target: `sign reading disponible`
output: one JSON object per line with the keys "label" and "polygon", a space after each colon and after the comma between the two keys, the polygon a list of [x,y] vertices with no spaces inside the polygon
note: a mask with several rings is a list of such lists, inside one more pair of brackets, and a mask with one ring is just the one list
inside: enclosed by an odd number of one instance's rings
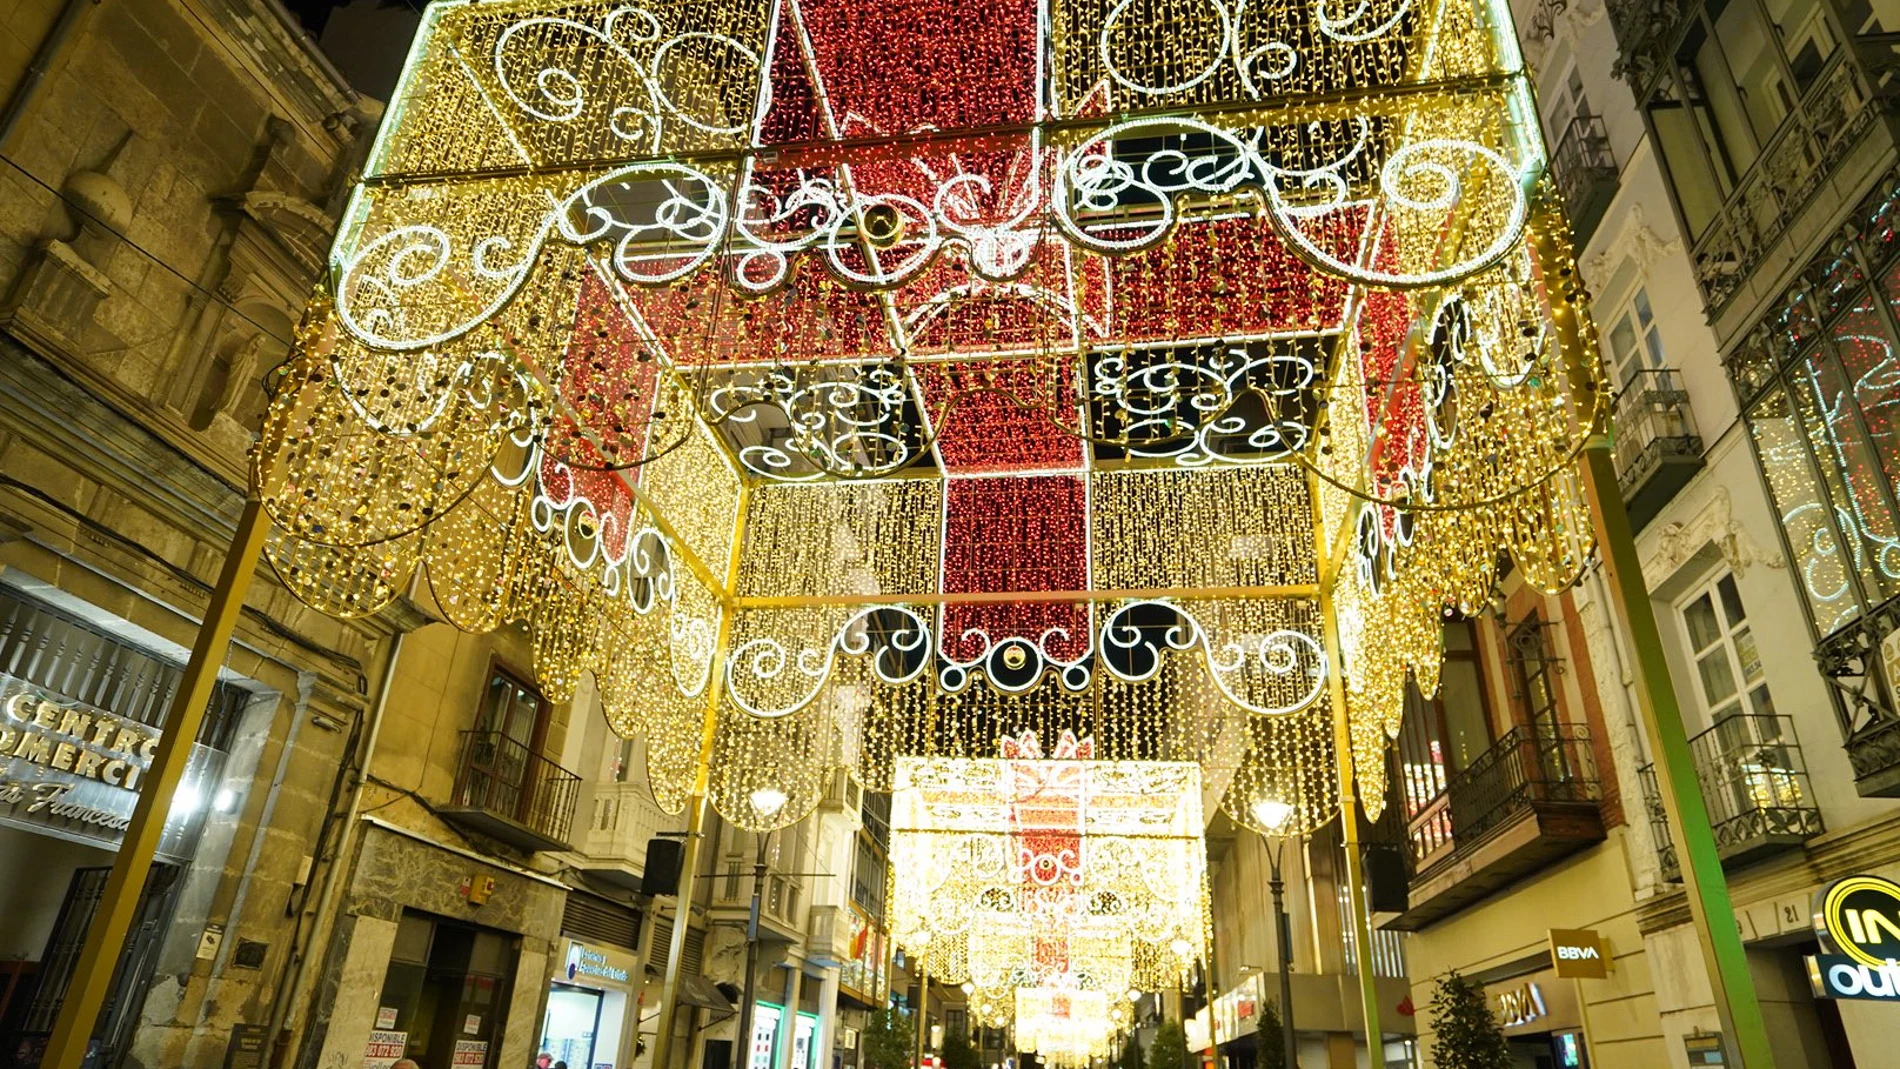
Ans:
{"label": "sign reading disponible", "polygon": [[1858,875],[1838,880],[1818,894],[1813,924],[1826,953],[1806,958],[1813,995],[1825,998],[1900,1001],[1900,884],[1876,876]]}
{"label": "sign reading disponible", "polygon": [[161,734],[147,726],[90,707],[62,703],[17,681],[0,676],[0,817],[46,830],[77,829],[86,838],[117,843],[130,819],[141,781]]}

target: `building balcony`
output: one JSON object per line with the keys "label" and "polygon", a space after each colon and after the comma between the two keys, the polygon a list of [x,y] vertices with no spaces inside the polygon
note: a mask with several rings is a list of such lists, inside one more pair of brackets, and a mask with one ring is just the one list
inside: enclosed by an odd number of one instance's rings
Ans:
{"label": "building balcony", "polygon": [[581,857],[577,866],[592,876],[631,890],[640,889],[648,842],[668,832],[677,833],[683,822],[681,817],[667,815],[658,806],[645,782],[614,782],[598,784],[593,792],[592,807],[586,826],[574,836],[574,849]]}
{"label": "building balcony", "polygon": [[[1725,867],[1737,867],[1801,844],[1824,830],[1792,723],[1788,717],[1738,714],[1725,717],[1689,741],[1699,786],[1706,806],[1719,854]],[[1653,764],[1639,769],[1642,791],[1665,879],[1680,879],[1680,867]]]}
{"label": "building balcony", "polygon": [[1638,370],[1615,397],[1613,417],[1615,469],[1633,530],[1640,531],[1695,474],[1705,467],[1703,443],[1696,428],[1687,393],[1682,387],[1678,373],[1669,369]]}
{"label": "building balcony", "polygon": [[437,810],[445,821],[529,852],[569,849],[571,823],[579,792],[581,778],[498,731],[462,731],[461,757],[450,802]]}
{"label": "building balcony", "polygon": [[1888,656],[1890,645],[1881,640],[1900,629],[1900,599],[1893,599],[1873,611],[1872,618],[1863,617],[1822,640],[1814,651],[1823,676],[1833,685],[1839,699],[1836,706],[1857,793],[1864,797],[1900,797],[1900,713],[1893,696],[1900,683],[1900,664]]}
{"label": "building balcony", "polygon": [[[1728,193],[1719,211],[1694,242],[1692,253],[1697,280],[1713,321],[1747,287],[1759,265],[1805,255],[1804,249],[1822,234],[1823,219],[1834,210],[1831,198],[1816,207],[1817,220],[1803,222],[1821,190],[1828,187],[1884,109],[1877,106],[1856,65],[1846,59],[1841,48]],[[1774,256],[1784,239],[1802,247]]]}
{"label": "building balcony", "polygon": [[1626,80],[1641,102],[1658,75],[1665,70],[1668,53],[1685,14],[1694,10],[1694,6],[1677,0],[1607,0],[1606,6],[1618,48],[1618,57],[1613,67],[1615,73]]}
{"label": "building balcony", "polygon": [[1615,196],[1619,185],[1619,170],[1601,117],[1587,115],[1576,117],[1560,135],[1550,164],[1554,179],[1563,196],[1575,247],[1581,249],[1587,244]]}
{"label": "building balcony", "polygon": [[1420,930],[1567,856],[1605,839],[1599,804],[1600,793],[1589,736],[1581,725],[1544,725],[1511,730],[1449,782],[1447,790],[1409,822],[1408,860],[1412,869],[1407,909],[1381,926],[1402,931]]}

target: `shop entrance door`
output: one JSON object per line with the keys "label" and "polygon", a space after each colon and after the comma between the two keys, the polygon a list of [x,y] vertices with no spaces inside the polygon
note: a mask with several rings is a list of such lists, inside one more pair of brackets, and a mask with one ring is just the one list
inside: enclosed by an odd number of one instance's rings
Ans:
{"label": "shop entrance door", "polygon": [[379,1030],[400,1033],[404,1054],[426,1069],[494,1069],[497,1065],[496,1039],[501,1033],[501,1018],[507,1007],[508,979],[515,970],[517,948],[514,937],[503,932],[440,919],[407,910],[401,918],[379,1005],[379,1019],[391,1023]]}
{"label": "shop entrance door", "polygon": [[593,1066],[603,998],[600,992],[580,987],[557,983],[551,985],[540,1050],[553,1054],[557,1062],[564,1062],[572,1069]]}
{"label": "shop entrance door", "polygon": [[[0,1057],[12,1057],[12,1065],[27,1069],[38,1066],[74,974],[87,932],[101,902],[110,867],[75,868],[59,913],[33,978],[37,985],[24,1003],[23,1010],[0,1021]],[[90,1068],[116,1063],[115,1053],[130,1041],[155,956],[169,924],[180,870],[176,865],[158,863],[153,866],[141,894],[132,931],[116,962],[114,977],[95,1029],[91,1048],[84,1064]]]}

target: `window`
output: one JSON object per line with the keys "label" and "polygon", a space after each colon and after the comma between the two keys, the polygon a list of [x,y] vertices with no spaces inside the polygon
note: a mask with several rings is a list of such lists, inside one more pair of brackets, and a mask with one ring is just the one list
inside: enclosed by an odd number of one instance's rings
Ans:
{"label": "window", "polygon": [[1613,368],[1619,390],[1630,386],[1640,372],[1664,368],[1664,354],[1658,325],[1646,289],[1639,284],[1609,332],[1609,343]]}
{"label": "window", "polygon": [[546,728],[547,706],[537,690],[498,665],[493,671],[477,713],[470,742],[463,795],[465,803],[526,822],[535,804],[535,768]]}
{"label": "window", "polygon": [[618,783],[629,782],[633,775],[634,753],[635,741],[631,738],[622,738],[619,743],[618,752],[614,762],[612,781]]}
{"label": "window", "polygon": [[1447,799],[1450,780],[1491,747],[1488,709],[1483,684],[1483,673],[1474,625],[1467,619],[1450,619],[1443,624],[1444,654],[1438,694],[1431,700],[1424,699],[1414,687],[1407,687],[1407,708],[1402,719],[1398,741],[1399,783],[1413,861],[1423,861],[1451,845],[1451,816]]}
{"label": "window", "polygon": [[1560,720],[1554,678],[1554,658],[1550,655],[1545,622],[1534,612],[1513,627],[1507,637],[1511,663],[1525,720],[1540,736],[1554,738]]}
{"label": "window", "polygon": [[1775,714],[1757,650],[1733,576],[1726,573],[1692,593],[1679,607],[1699,684],[1699,691],[1711,725],[1737,713]]}
{"label": "window", "polygon": [[1551,143],[1561,146],[1575,120],[1591,118],[1595,115],[1587,98],[1582,77],[1574,62],[1569,68],[1555,95],[1547,118]]}

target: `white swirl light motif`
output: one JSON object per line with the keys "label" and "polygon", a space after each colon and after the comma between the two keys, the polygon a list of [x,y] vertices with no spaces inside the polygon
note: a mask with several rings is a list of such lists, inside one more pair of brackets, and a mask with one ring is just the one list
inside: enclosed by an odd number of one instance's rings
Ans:
{"label": "white swirl light motif", "polygon": [[[1141,682],[1153,677],[1161,665],[1161,649],[1143,633],[1148,629],[1133,621],[1132,614],[1145,607],[1159,607],[1173,614],[1176,621],[1162,629],[1161,643],[1169,650],[1184,652],[1199,648],[1204,652],[1213,680],[1227,699],[1235,705],[1261,715],[1286,715],[1308,707],[1324,690],[1330,669],[1326,652],[1314,637],[1298,630],[1282,629],[1244,641],[1230,641],[1215,647],[1214,640],[1192,615],[1168,601],[1139,601],[1122,604],[1104,623],[1101,632],[1102,649],[1121,651],[1132,669],[1126,672],[1107,665],[1110,675],[1128,682]],[[1272,676],[1291,679],[1304,671],[1309,673],[1307,686],[1292,700],[1278,705],[1259,705],[1234,692],[1229,677],[1255,663]]]}
{"label": "white swirl light motif", "polygon": [[1399,26],[1410,10],[1410,0],[1399,0],[1385,20],[1373,22],[1368,26],[1355,25],[1366,21],[1373,8],[1373,0],[1356,0],[1352,9],[1342,17],[1335,17],[1330,10],[1331,0],[1314,0],[1314,16],[1322,33],[1329,38],[1344,43],[1363,43],[1387,35]]}
{"label": "white swirl light motif", "polygon": [[827,475],[876,475],[898,470],[916,458],[916,443],[884,428],[901,426],[903,409],[911,394],[903,373],[889,366],[827,369],[856,377],[802,383],[791,371],[775,370],[753,379],[733,379],[708,392],[707,408],[714,421],[737,424],[757,423],[762,410],[777,410],[792,434],[784,446],[769,443],[745,445],[737,451],[742,464],[756,475],[784,482],[809,481]]}
{"label": "white swirl light motif", "polygon": [[[1250,389],[1248,378],[1265,370],[1274,383],[1261,391],[1273,401],[1294,397],[1317,380],[1319,370],[1304,354],[1275,352],[1257,356],[1240,347],[1227,346],[1198,361],[1166,360],[1129,370],[1127,354],[1110,352],[1095,364],[1094,395],[1113,406],[1123,420],[1122,437],[1130,443],[1129,454],[1146,458],[1170,458],[1183,467],[1262,464],[1280,460],[1306,444],[1310,428],[1305,420],[1277,418],[1269,403],[1268,422],[1259,426],[1228,410]],[[1179,435],[1183,403],[1197,418],[1189,435]],[[1242,435],[1244,453],[1224,447]],[[1160,440],[1158,445],[1139,445],[1145,434]]]}
{"label": "white swirl light motif", "polygon": [[1221,68],[1223,58],[1235,52],[1235,20],[1221,0],[1200,0],[1214,12],[1219,28],[1219,40],[1209,54],[1206,64],[1183,80],[1161,85],[1143,84],[1123,72],[1113,57],[1114,32],[1137,0],[1122,0],[1110,11],[1102,26],[1098,39],[1099,58],[1103,68],[1114,82],[1123,88],[1143,95],[1156,96],[1178,93],[1195,87],[1211,77]]}
{"label": "white swirl light motif", "polygon": [[[580,118],[587,107],[586,85],[591,80],[618,90],[636,82],[645,97],[645,108],[605,100],[610,132],[621,141],[640,142],[647,152],[662,152],[665,117],[671,117],[703,133],[721,136],[743,135],[751,123],[714,123],[679,105],[667,90],[684,80],[668,75],[668,61],[674,50],[692,41],[726,50],[740,60],[734,81],[759,87],[764,66],[756,50],[728,35],[693,30],[668,36],[658,18],[644,9],[624,5],[610,12],[601,27],[559,16],[538,16],[510,24],[497,38],[492,53],[493,74],[510,102],[526,114],[543,122],[568,123]],[[557,35],[577,35],[616,59],[631,77],[605,78],[585,54],[572,54],[573,67],[536,65],[568,54],[546,46],[551,30]],[[651,55],[644,63],[627,45],[650,47]],[[531,86],[521,84],[518,72],[532,69]]]}
{"label": "white swirl light motif", "polygon": [[[1371,125],[1359,118],[1354,143],[1337,158],[1311,169],[1276,166],[1261,150],[1259,129],[1244,135],[1188,117],[1151,117],[1112,125],[1079,144],[1057,165],[1053,209],[1059,228],[1076,244],[1106,254],[1128,253],[1156,244],[1175,226],[1179,213],[1174,199],[1185,194],[1225,195],[1246,186],[1261,188],[1277,231],[1303,259],[1330,274],[1364,284],[1400,288],[1447,285],[1490,267],[1521,243],[1528,211],[1523,179],[1538,161],[1519,167],[1494,149],[1471,141],[1432,137],[1404,144],[1384,159],[1372,197],[1355,199],[1346,171],[1370,149]],[[1487,179],[1505,199],[1502,220],[1481,250],[1444,266],[1422,270],[1385,270],[1344,258],[1319,244],[1306,231],[1305,223],[1346,211],[1383,205],[1388,212],[1447,216],[1462,204],[1469,186]],[[1194,153],[1181,149],[1157,151],[1137,165],[1112,157],[1113,142],[1121,138],[1182,133],[1206,135],[1211,145]],[[1113,231],[1089,227],[1086,213],[1108,213],[1132,199],[1155,205],[1156,211],[1137,222],[1117,220]]]}
{"label": "white swirl light motif", "polygon": [[[1522,242],[1529,204],[1524,188],[1525,176],[1539,164],[1534,158],[1522,169],[1492,148],[1468,140],[1431,138],[1409,142],[1388,155],[1379,172],[1379,201],[1392,211],[1447,215],[1464,200],[1471,170],[1485,171],[1507,198],[1503,222],[1480,250],[1442,267],[1423,270],[1390,271],[1343,259],[1314,242],[1299,223],[1369,203],[1348,200],[1349,185],[1341,169],[1363,150],[1367,133],[1362,119],[1360,140],[1348,154],[1320,168],[1283,169],[1262,158],[1260,163],[1268,179],[1263,186],[1276,227],[1303,258],[1323,270],[1359,283],[1402,289],[1445,285],[1462,280],[1497,263]],[[1303,198],[1298,204],[1287,198],[1290,189],[1325,189],[1330,195],[1318,204]],[[1445,161],[1445,155],[1464,158],[1457,167]]]}
{"label": "white swirl light motif", "polygon": [[[1180,212],[1173,200],[1184,193],[1223,194],[1232,192],[1259,175],[1260,157],[1255,143],[1211,124],[1184,117],[1135,119],[1110,126],[1077,145],[1057,166],[1052,207],[1059,227],[1075,244],[1111,255],[1135,251],[1158,242],[1173,228]],[[1183,131],[1206,134],[1213,140],[1213,148],[1198,157],[1179,149],[1156,152],[1137,166],[1112,157],[1113,141],[1133,135],[1175,133]],[[1132,237],[1116,238],[1088,228],[1077,212],[1114,212],[1131,193],[1159,203],[1157,212],[1136,222],[1118,220],[1118,229],[1135,231]]]}
{"label": "white swirl light motif", "polygon": [[[1007,693],[1023,693],[1037,686],[1047,672],[1054,671],[1061,685],[1072,692],[1086,689],[1091,679],[1091,650],[1085,649],[1073,659],[1066,660],[1048,651],[1051,642],[1067,642],[1071,633],[1063,627],[1051,627],[1042,632],[1034,641],[1022,636],[1009,636],[997,642],[982,628],[965,629],[960,636],[962,642],[981,642],[981,648],[975,657],[960,661],[939,650],[938,683],[946,693],[961,693],[980,673],[992,687]],[[1019,663],[1011,664],[1011,657],[1020,657]]]}
{"label": "white swirl light motif", "polygon": [[[725,669],[727,691],[733,702],[755,717],[774,719],[795,713],[816,699],[829,679],[840,653],[856,656],[873,654],[874,645],[870,619],[886,609],[874,608],[856,611],[839,629],[833,640],[821,650],[805,648],[792,655],[775,637],[754,638],[735,647],[728,656]],[[931,633],[928,621],[908,608],[895,607],[888,609],[904,618],[905,626],[884,632],[885,641],[876,644],[871,666],[878,679],[897,686],[915,680],[927,667]],[[790,669],[803,684],[791,701],[769,701],[759,690],[777,683]]]}
{"label": "white swirl light motif", "polygon": [[613,240],[611,261],[617,274],[627,281],[645,285],[659,285],[685,277],[710,259],[727,231],[726,192],[719,182],[703,172],[680,163],[641,163],[591,181],[569,197],[559,217],[561,238],[577,246]]}
{"label": "white swirl light motif", "polygon": [[[513,262],[504,265],[493,262],[501,254],[515,250],[515,241],[502,235],[488,235],[474,242],[466,255],[467,270],[450,270],[457,258],[454,240],[445,230],[426,224],[411,224],[390,229],[339,262],[335,308],[339,319],[350,333],[370,346],[393,351],[411,351],[453,340],[495,314],[509,300],[524,281],[551,225],[551,214],[541,220]],[[467,288],[457,278],[494,283],[488,297],[469,316],[443,326],[412,324],[406,310],[416,301],[412,291],[437,285],[463,296]]]}

